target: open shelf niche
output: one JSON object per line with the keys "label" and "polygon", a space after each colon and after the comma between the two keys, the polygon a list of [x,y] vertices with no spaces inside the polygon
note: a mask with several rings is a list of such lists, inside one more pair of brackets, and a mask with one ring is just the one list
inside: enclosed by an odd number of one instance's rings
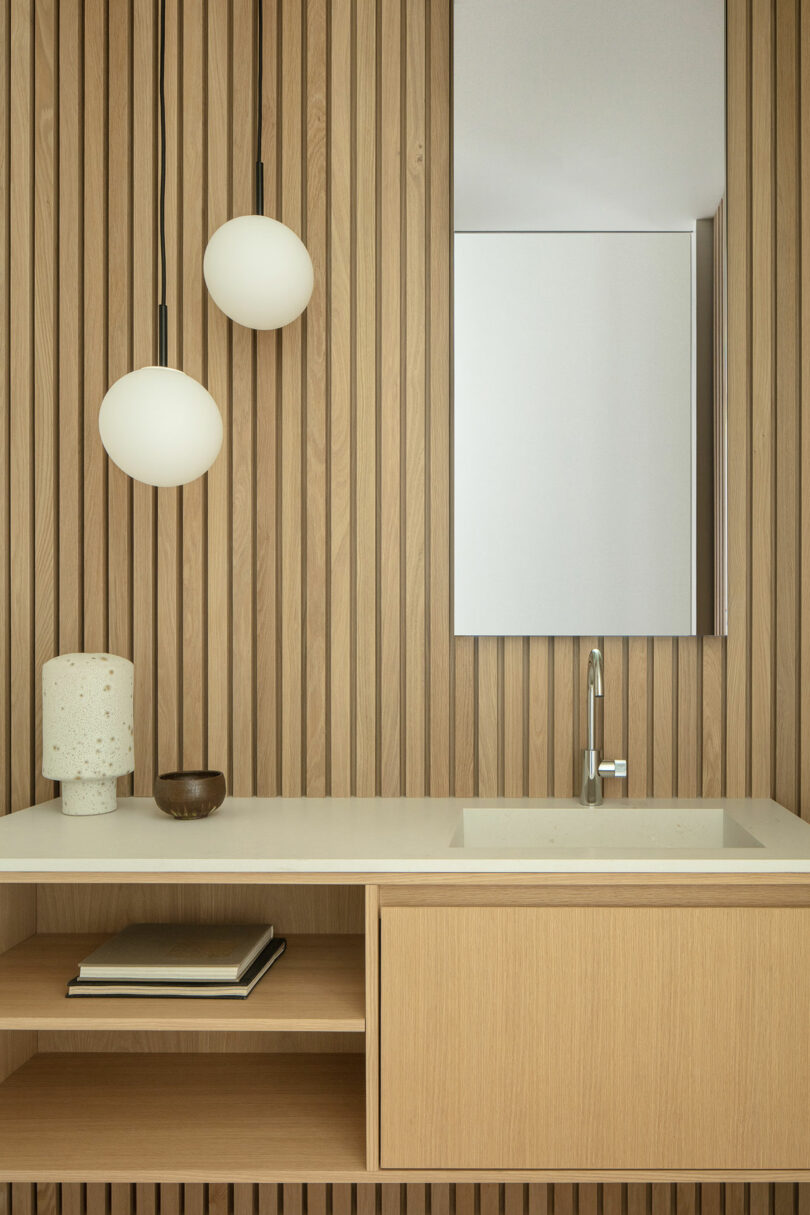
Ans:
{"label": "open shelf niche", "polygon": [[[0,885],[0,1180],[312,1180],[358,1175],[369,1167],[366,1115],[367,948],[364,888],[293,885],[147,882],[110,885],[94,882]],[[82,957],[127,923],[138,922],[272,922],[289,948],[245,1001],[126,998],[67,999],[65,990]]]}

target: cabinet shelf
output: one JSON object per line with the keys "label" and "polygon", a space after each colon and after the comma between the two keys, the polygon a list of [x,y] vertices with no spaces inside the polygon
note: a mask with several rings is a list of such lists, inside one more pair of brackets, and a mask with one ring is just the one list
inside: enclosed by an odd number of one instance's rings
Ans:
{"label": "cabinet shelf", "polygon": [[78,963],[110,934],[50,934],[32,936],[0,956],[0,1030],[135,1030],[359,1033],[365,1030],[364,981],[364,941],[361,935],[290,935],[287,950],[246,1000],[146,998],[65,998],[66,982],[77,973]]}
{"label": "cabinet shelf", "polygon": [[155,1181],[302,1179],[313,1180],[362,1171],[365,1166],[364,1068],[362,1059],[353,1055],[113,1054],[37,1054],[0,1085],[0,1180]]}

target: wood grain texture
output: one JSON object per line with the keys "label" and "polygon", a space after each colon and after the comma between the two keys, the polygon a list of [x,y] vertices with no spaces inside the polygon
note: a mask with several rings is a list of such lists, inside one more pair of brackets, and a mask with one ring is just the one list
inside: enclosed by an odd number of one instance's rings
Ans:
{"label": "wood grain texture", "polygon": [[[302,363],[303,319],[299,319],[280,330],[281,388],[280,446],[282,495],[281,512],[281,569],[280,576],[281,644],[280,684],[284,709],[281,715],[281,791],[286,797],[304,794],[303,731],[303,674],[302,629],[303,614],[302,527],[303,520],[302,447],[304,436],[302,418],[306,416]],[[302,13],[300,0],[287,0],[278,7],[281,15],[280,45],[282,50],[280,87],[281,149],[281,220],[295,231],[302,231]],[[235,467],[239,467],[249,456],[249,447],[242,458],[234,451]],[[247,713],[245,725],[248,730],[251,722]],[[247,586],[251,572],[246,569]]]}
{"label": "wood grain texture", "polygon": [[[3,457],[8,474],[1,512],[8,550],[0,581],[3,604],[2,809],[15,809],[50,791],[38,775],[39,665],[54,649],[113,647],[136,661],[138,791],[148,792],[156,767],[198,762],[223,767],[237,793],[570,794],[575,789],[583,720],[582,660],[593,639],[456,639],[452,637],[451,99],[450,5],[266,0],[264,146],[267,208],[306,236],[315,269],[315,294],[303,318],[278,333],[253,334],[228,322],[205,295],[200,268],[205,241],[217,226],[251,206],[255,36],[250,1],[167,3],[168,217],[171,358],[210,387],[226,422],[223,452],[206,479],[177,493],[128,484],[107,462],[95,427],[98,404],[110,379],[154,358],[155,228],[154,6],[144,0],[65,0],[59,6],[8,0],[2,12],[13,53],[3,65],[5,167],[3,338],[8,344]],[[810,769],[798,742],[810,703],[798,680],[800,644],[808,633],[808,545],[805,309],[809,142],[800,104],[810,76],[807,24],[794,0],[731,0],[728,6],[728,381],[730,630],[728,640],[606,639],[605,747],[628,758],[629,781],[610,785],[611,796],[769,793],[805,813]]]}
{"label": "wood grain texture", "polygon": [[379,931],[379,887],[367,885],[365,895],[365,1002],[366,1108],[369,1113],[366,1122],[366,1165],[369,1170],[376,1170],[379,1166],[379,1086],[380,1082],[379,1065],[379,993],[380,972]]}
{"label": "wood grain texture", "polygon": [[[363,1058],[349,1055],[328,1056],[189,1054],[40,1054],[19,1069],[0,1090],[0,1175],[6,1178],[24,1177],[41,1179],[163,1181],[252,1179],[292,1171],[342,1171],[364,1167]],[[65,1125],[77,1103],[82,1108],[82,1127],[91,1133],[65,1134]],[[108,1098],[112,1081],[121,1099],[112,1106]]]}
{"label": "wood grain texture", "polygon": [[[21,886],[18,891],[7,888],[0,892],[0,950],[8,950],[32,935],[36,926],[36,892],[34,887]],[[34,1054],[37,1048],[37,1032],[27,1030],[22,1032],[0,1032],[0,1082]]]}
{"label": "wood grain texture", "polygon": [[680,1168],[731,1169],[802,1168],[810,1157],[808,1062],[803,1047],[803,1019],[810,1006],[810,985],[802,959],[810,943],[810,911],[806,908],[434,908],[383,908],[381,915],[381,1165],[398,1168]]}
{"label": "wood grain texture", "polygon": [[[810,1185],[794,1186],[708,1182],[701,1187],[685,1181],[657,1187],[643,1184],[550,1183],[535,1181],[490,1185],[477,1195],[478,1187],[462,1180],[453,1185],[438,1178],[428,1186],[389,1184],[358,1184],[354,1189],[358,1215],[422,1215],[426,1199],[435,1215],[472,1215],[482,1197],[492,1215],[545,1215],[602,1210],[605,1215],[642,1215],[651,1210],[654,1195],[658,1212],[665,1208],[669,1215],[724,1215],[744,1215],[750,1209],[753,1215],[768,1215],[779,1196],[780,1211],[787,1212],[786,1199],[795,1195],[799,1215],[806,1215]],[[66,1215],[103,1215],[105,1205],[127,1215],[155,1215],[159,1205],[164,1215],[178,1215],[182,1209],[201,1215],[276,1215],[301,1201],[305,1192],[309,1215],[351,1215],[352,1187],[344,1183],[313,1183],[302,1190],[301,1183],[213,1183],[209,1185],[143,1182],[113,1182],[111,1186],[47,1183],[0,1183],[0,1212],[4,1215],[53,1215],[54,1208]]]}
{"label": "wood grain texture", "polygon": [[0,956],[0,1030],[153,1031],[324,1033],[362,1033],[365,1027],[363,936],[350,935],[287,936],[288,950],[272,967],[272,979],[261,982],[247,1000],[66,999],[65,983],[77,973],[78,963],[107,938],[105,934],[71,934],[35,935]]}
{"label": "wood grain texture", "polygon": [[290,933],[362,933],[364,924],[364,897],[362,887],[326,885],[314,889],[303,886],[247,886],[240,881],[236,886],[215,888],[212,884],[105,884],[83,887],[76,884],[54,884],[37,888],[37,930],[42,933],[118,931],[129,923],[151,920],[158,922],[220,923],[240,918],[245,922],[271,922],[280,936]]}

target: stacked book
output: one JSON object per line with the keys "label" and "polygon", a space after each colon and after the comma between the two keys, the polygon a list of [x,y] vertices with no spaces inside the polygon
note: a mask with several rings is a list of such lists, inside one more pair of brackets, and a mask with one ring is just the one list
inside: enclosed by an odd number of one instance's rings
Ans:
{"label": "stacked book", "polygon": [[272,925],[227,925],[133,924],[97,948],[80,963],[78,976],[67,984],[68,997],[132,997],[246,998],[285,949],[287,940],[275,937]]}

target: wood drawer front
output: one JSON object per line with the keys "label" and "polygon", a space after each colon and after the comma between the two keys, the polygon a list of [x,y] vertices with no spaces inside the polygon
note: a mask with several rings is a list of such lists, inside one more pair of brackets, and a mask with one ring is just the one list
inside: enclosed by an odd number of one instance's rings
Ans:
{"label": "wood drawer front", "polygon": [[810,1162],[810,910],[797,908],[467,907],[390,907],[381,909],[381,1163],[383,1168],[446,1169],[807,1169]]}

